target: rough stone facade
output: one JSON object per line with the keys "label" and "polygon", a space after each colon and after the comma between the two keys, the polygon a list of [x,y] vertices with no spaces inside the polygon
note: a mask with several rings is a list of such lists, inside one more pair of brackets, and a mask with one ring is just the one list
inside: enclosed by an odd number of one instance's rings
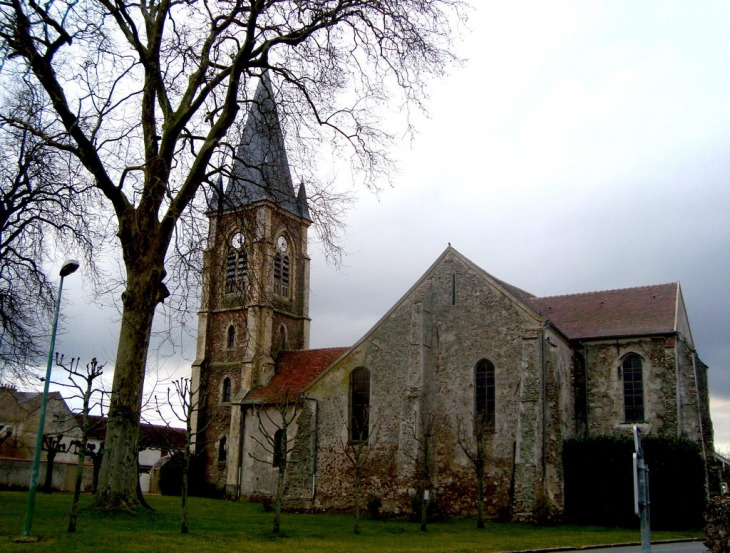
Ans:
{"label": "rough stone facade", "polygon": [[[322,366],[310,380],[299,380],[296,389],[303,399],[307,432],[296,438],[303,442],[288,469],[287,495],[291,507],[344,512],[352,508],[354,472],[343,451],[349,439],[348,421],[352,415],[352,372],[365,367],[370,377],[369,400],[370,455],[363,472],[361,496],[380,498],[385,512],[410,514],[413,496],[427,486],[441,513],[458,516],[473,515],[477,510],[474,469],[458,440],[469,435],[476,408],[475,367],[486,358],[494,367],[494,428],[488,436],[485,511],[489,517],[517,520],[560,517],[564,506],[562,460],[562,441],[575,435],[629,432],[636,423],[643,433],[684,436],[699,442],[708,453],[712,451],[712,430],[707,401],[706,367],[696,358],[689,333],[572,339],[554,322],[539,313],[552,298],[530,300],[524,293],[493,278],[450,247],[368,334],[332,362]],[[275,419],[274,406],[266,407],[266,390],[294,378],[297,367],[283,367],[271,384],[261,386],[230,408],[243,414],[243,440],[237,440],[239,463],[227,472],[229,493],[245,497],[274,494],[277,471],[261,459],[272,455],[262,436],[256,411],[268,411],[267,420]],[[644,420],[625,421],[622,361],[630,354],[642,358]],[[430,482],[424,485],[419,468],[425,425],[436,418],[442,430],[431,439]],[[232,417],[228,433],[232,436],[241,419]],[[290,438],[297,436],[296,428],[289,428]],[[273,435],[274,427],[263,434]]]}
{"label": "rough stone facade", "polygon": [[[233,197],[238,203],[212,213],[199,330],[197,359],[193,367],[194,384],[206,401],[196,421],[199,447],[207,456],[206,480],[233,497],[274,496],[279,472],[274,436],[281,425],[278,397],[297,397],[297,418],[286,428],[286,494],[289,508],[340,511],[353,509],[354,471],[345,454],[355,424],[366,414],[370,455],[363,471],[362,498],[378,497],[386,513],[409,514],[414,496],[427,488],[441,513],[460,516],[476,513],[476,476],[463,446],[473,446],[475,420],[488,421],[485,511],[488,516],[514,520],[559,517],[564,509],[562,450],[564,440],[577,435],[628,432],[635,423],[644,433],[685,436],[700,443],[709,459],[713,455],[706,368],[696,355],[679,284],[541,298],[496,279],[450,247],[362,339],[347,349],[309,350],[307,227],[310,223],[302,186],[295,200],[287,165],[280,161],[277,185],[266,185],[283,193],[283,202],[264,196],[263,185],[250,176],[244,185],[232,178],[220,206]],[[225,284],[232,277],[230,253],[239,232],[249,259],[244,287],[233,291]],[[277,260],[283,235],[290,261],[290,290],[281,294]],[[623,373],[627,358],[636,366],[630,383]],[[642,411],[628,411],[627,388]],[[271,114],[267,130],[277,129],[278,121]],[[355,374],[366,375],[366,384],[355,384]],[[272,159],[286,159],[283,151],[275,150]],[[427,439],[431,425],[439,429]]]}

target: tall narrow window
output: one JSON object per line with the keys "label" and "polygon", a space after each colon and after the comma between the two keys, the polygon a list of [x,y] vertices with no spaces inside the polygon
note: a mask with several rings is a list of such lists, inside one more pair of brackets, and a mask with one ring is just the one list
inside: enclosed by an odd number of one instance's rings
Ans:
{"label": "tall narrow window", "polygon": [[227,332],[227,337],[226,346],[229,350],[235,347],[236,332],[235,327],[236,326],[230,325]]}
{"label": "tall narrow window", "polygon": [[225,291],[226,294],[243,291],[245,282],[247,275],[247,264],[248,266],[247,254],[244,248],[244,237],[242,233],[238,232],[231,238],[229,252],[226,257],[226,268]]}
{"label": "tall narrow window", "polygon": [[456,275],[452,273],[451,278],[451,304],[454,305],[456,304]]}
{"label": "tall narrow window", "polygon": [[244,251],[239,251],[237,255],[236,272],[236,282],[241,290],[246,279],[247,273],[247,264],[248,266],[247,253]]}
{"label": "tall narrow window", "polygon": [[288,255],[276,254],[274,262],[274,285],[275,293],[288,298],[289,297],[290,281],[290,261]]}
{"label": "tall narrow window", "polygon": [[219,441],[218,454],[218,462],[225,462],[227,457],[227,440],[224,435]]}
{"label": "tall narrow window", "polygon": [[638,355],[631,354],[623,360],[622,367],[624,391],[624,400],[625,422],[644,422],[643,381],[642,361]]}
{"label": "tall narrow window", "polygon": [[279,468],[284,466],[286,458],[286,435],[282,429],[278,429],[274,434],[273,447],[273,467],[277,467]]}
{"label": "tall narrow window", "polygon": [[277,238],[277,252],[274,259],[274,292],[279,295],[289,298],[290,284],[290,261],[288,253],[289,247],[288,242],[285,236],[282,235]]}
{"label": "tall narrow window", "polygon": [[370,385],[370,372],[365,367],[359,367],[352,371],[350,375],[350,440],[353,442],[362,442],[369,439]]}
{"label": "tall narrow window", "polygon": [[290,279],[290,264],[288,255],[284,255],[282,261],[282,267],[281,290],[281,295],[282,295],[288,298],[289,297]]}
{"label": "tall narrow window", "polygon": [[230,378],[225,378],[223,382],[222,395],[222,402],[231,402],[231,390],[232,392],[231,382]]}
{"label": "tall narrow window", "polygon": [[279,350],[283,350],[287,349],[287,340],[286,329],[284,325],[281,325],[279,329]]}
{"label": "tall narrow window", "polygon": [[493,363],[486,359],[482,359],[477,364],[475,370],[475,412],[481,422],[487,425],[488,428],[493,430],[495,425],[495,369]]}
{"label": "tall narrow window", "polygon": [[235,290],[236,276],[236,252],[229,252],[226,258],[226,277],[225,290],[226,294],[231,293]]}

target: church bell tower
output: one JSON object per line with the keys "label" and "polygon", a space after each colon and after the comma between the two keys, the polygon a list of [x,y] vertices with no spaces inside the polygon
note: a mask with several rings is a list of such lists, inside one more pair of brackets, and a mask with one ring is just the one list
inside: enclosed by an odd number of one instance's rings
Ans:
{"label": "church bell tower", "polygon": [[208,456],[206,480],[223,486],[227,480],[228,448],[233,453],[239,438],[240,410],[234,408],[252,390],[267,383],[274,373],[276,357],[281,350],[307,349],[309,345],[309,258],[307,252],[307,232],[311,223],[304,184],[300,185],[296,194],[292,180],[270,78],[265,72],[258,85],[225,188],[221,185],[208,213],[209,223],[208,245],[204,255],[203,287],[199,314],[196,359],[192,367],[193,387],[205,395],[204,407],[194,421],[194,428],[205,428],[205,439]]}

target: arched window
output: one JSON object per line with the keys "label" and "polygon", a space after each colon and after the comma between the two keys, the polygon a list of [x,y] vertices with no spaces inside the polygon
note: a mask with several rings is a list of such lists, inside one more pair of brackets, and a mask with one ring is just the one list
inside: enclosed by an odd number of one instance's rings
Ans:
{"label": "arched window", "polygon": [[282,429],[278,429],[274,434],[273,447],[273,467],[279,468],[284,466],[286,458],[286,435]]}
{"label": "arched window", "polygon": [[219,441],[218,454],[218,462],[225,462],[227,457],[227,440],[224,435]]}
{"label": "arched window", "polygon": [[622,365],[624,396],[624,402],[625,422],[629,423],[634,422],[644,422],[643,380],[643,375],[642,360],[638,355],[630,354],[623,360]]}
{"label": "arched window", "polygon": [[226,348],[231,349],[235,347],[236,330],[234,325],[230,325],[228,328],[227,335]]}
{"label": "arched window", "polygon": [[486,359],[482,359],[477,364],[475,368],[475,413],[480,421],[487,425],[488,429],[493,430],[495,426],[495,369],[493,363]]}
{"label": "arched window", "polygon": [[244,248],[244,241],[243,234],[239,232],[234,235],[231,240],[229,251],[226,257],[226,270],[225,293],[228,294],[238,291],[242,291],[246,280],[248,263],[247,258],[247,254]]}
{"label": "arched window", "polygon": [[365,367],[359,367],[352,371],[350,375],[350,440],[353,442],[362,442],[369,439],[370,385],[370,372]]}
{"label": "arched window", "polygon": [[278,343],[279,349],[283,351],[287,348],[287,340],[286,329],[284,325],[281,325],[279,329],[279,334]]}
{"label": "arched window", "polygon": [[231,402],[231,393],[232,389],[231,382],[230,378],[225,378],[223,382],[222,395],[222,402]]}

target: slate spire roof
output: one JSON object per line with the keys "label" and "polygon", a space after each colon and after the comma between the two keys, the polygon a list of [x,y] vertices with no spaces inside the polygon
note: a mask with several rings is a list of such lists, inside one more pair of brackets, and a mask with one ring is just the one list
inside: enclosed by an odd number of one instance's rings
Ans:
{"label": "slate spire roof", "polygon": [[295,193],[290,171],[282,130],[269,75],[266,71],[261,77],[241,137],[233,164],[232,173],[223,193],[223,206],[219,205],[218,198],[214,198],[211,208],[234,209],[261,201],[269,201],[297,216],[310,220],[304,184],[300,184],[298,193]]}

